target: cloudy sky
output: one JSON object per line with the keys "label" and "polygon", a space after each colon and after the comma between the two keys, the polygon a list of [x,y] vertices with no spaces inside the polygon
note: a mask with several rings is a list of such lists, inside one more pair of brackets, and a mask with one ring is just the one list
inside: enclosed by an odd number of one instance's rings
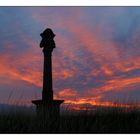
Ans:
{"label": "cloudy sky", "polygon": [[41,98],[42,86],[43,55],[39,45],[41,39],[39,35],[46,28],[52,28],[56,35],[55,39],[56,47],[53,52],[53,76],[54,96],[58,99],[64,99],[65,103],[99,105],[125,104],[140,103],[140,7],[0,7],[0,56],[0,103],[17,104],[30,104],[31,100]]}

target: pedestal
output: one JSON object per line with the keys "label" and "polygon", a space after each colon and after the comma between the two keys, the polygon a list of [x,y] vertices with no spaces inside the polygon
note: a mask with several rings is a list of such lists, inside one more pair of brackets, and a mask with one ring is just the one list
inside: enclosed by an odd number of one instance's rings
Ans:
{"label": "pedestal", "polygon": [[43,100],[33,100],[32,103],[36,105],[36,108],[37,116],[44,121],[44,120],[48,121],[55,120],[59,119],[60,113],[60,106],[62,102],[63,104],[64,100],[53,100],[49,102],[47,102]]}

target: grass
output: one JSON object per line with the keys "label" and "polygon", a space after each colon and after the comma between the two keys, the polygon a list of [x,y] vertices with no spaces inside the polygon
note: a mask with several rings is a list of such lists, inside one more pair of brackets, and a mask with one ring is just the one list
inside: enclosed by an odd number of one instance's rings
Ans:
{"label": "grass", "polygon": [[53,134],[84,134],[110,134],[108,133],[115,134],[130,134],[128,133],[135,134],[140,133],[140,111],[134,108],[132,109],[118,109],[113,108],[111,109],[101,110],[93,112],[86,111],[77,113],[73,112],[62,114],[60,120],[55,121],[51,121],[47,123],[42,122],[34,115],[36,114],[30,114],[22,112],[6,113],[1,113],[0,116],[0,133],[5,134],[20,134],[22,133],[27,134],[31,133],[32,134],[40,134],[38,133],[44,134],[48,134],[46,133]]}

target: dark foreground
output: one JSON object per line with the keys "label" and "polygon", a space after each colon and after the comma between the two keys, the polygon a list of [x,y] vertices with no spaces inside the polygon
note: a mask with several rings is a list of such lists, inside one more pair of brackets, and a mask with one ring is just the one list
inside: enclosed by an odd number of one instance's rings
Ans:
{"label": "dark foreground", "polygon": [[33,133],[38,134],[38,133],[61,134],[67,133],[68,134],[99,134],[112,133],[110,134],[123,133],[127,134],[129,133],[133,134],[140,133],[140,111],[132,110],[127,111],[129,110],[111,109],[113,110],[105,111],[97,111],[93,113],[86,112],[80,113],[69,113],[61,116],[60,121],[56,121],[48,122],[47,124],[43,123],[36,118],[35,115],[29,115],[21,113],[15,113],[5,114],[1,113],[0,116],[0,133],[12,133],[16,134],[23,133]]}

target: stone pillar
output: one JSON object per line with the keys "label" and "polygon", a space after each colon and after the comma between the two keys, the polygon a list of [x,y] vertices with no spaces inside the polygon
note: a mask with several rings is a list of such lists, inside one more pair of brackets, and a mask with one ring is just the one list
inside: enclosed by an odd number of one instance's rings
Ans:
{"label": "stone pillar", "polygon": [[44,60],[43,80],[43,86],[42,95],[42,99],[40,100],[33,100],[32,103],[36,105],[36,108],[37,116],[42,119],[42,118],[49,121],[51,120],[58,119],[60,114],[60,104],[64,102],[64,100],[53,100],[53,95],[52,72],[52,54],[53,50],[55,47],[55,43],[53,39],[55,36],[55,35],[52,31],[52,30],[48,28],[42,33],[41,34],[42,40],[40,44],[40,47],[43,48]]}
{"label": "stone pillar", "polygon": [[53,100],[53,94],[52,79],[52,62],[51,53],[53,52],[47,52],[44,50],[43,49],[44,57],[44,65],[43,80],[43,88],[42,95],[42,99],[47,101],[49,102]]}

